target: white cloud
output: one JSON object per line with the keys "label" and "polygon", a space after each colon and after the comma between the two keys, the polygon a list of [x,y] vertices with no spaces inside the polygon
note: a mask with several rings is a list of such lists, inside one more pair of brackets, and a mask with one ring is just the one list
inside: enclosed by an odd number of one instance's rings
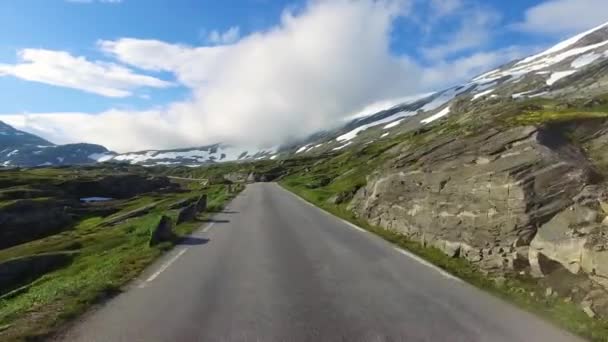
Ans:
{"label": "white cloud", "polygon": [[140,87],[149,87],[162,88],[171,86],[171,83],[150,76],[134,73],[131,69],[115,64],[96,61],[92,62],[83,57],[76,57],[66,52],[40,49],[24,49],[19,52],[19,62],[13,65],[9,64],[0,64],[0,76],[10,75],[21,79],[76,89],[109,97],[125,97],[131,95],[131,90]]}
{"label": "white cloud", "polygon": [[239,39],[240,35],[240,28],[237,26],[235,26],[230,28],[223,33],[217,30],[213,30],[208,34],[207,39],[210,43],[217,44],[231,44],[235,42]]}
{"label": "white cloud", "polygon": [[549,0],[530,8],[526,11],[524,21],[513,26],[520,30],[533,33],[548,34],[570,34],[585,30],[608,21],[608,1],[604,0]]}
{"label": "white cloud", "polygon": [[[268,31],[245,36],[235,44],[210,47],[191,47],[150,40],[126,39],[98,42],[101,48],[122,62],[147,69],[169,71],[175,74],[177,79],[192,88],[192,100],[175,103],[146,114],[122,112],[113,112],[111,118],[124,115],[125,121],[116,120],[115,124],[128,131],[126,127],[143,134],[135,134],[139,149],[202,145],[220,141],[235,144],[270,146],[302,137],[317,130],[339,123],[342,117],[378,100],[400,97],[418,91],[419,68],[406,58],[395,57],[388,51],[392,20],[403,13],[405,2],[385,1],[312,1],[304,11],[296,13],[283,12],[280,25]],[[106,119],[107,113],[102,113],[86,124],[98,126],[84,137],[90,141],[104,144],[118,151],[132,149],[133,135],[116,133]],[[155,131],[147,134],[139,127],[150,121],[149,127],[155,127]]]}
{"label": "white cloud", "polygon": [[430,0],[430,5],[433,15],[438,17],[442,17],[450,15],[462,8],[464,4],[462,0]]}
{"label": "white cloud", "polygon": [[330,1],[312,0],[299,12],[285,11],[277,27],[242,37],[233,44],[195,47],[158,41],[129,38],[98,42],[99,49],[122,63],[151,71],[163,71],[173,73],[179,82],[191,88],[191,99],[144,111],[112,110],[96,114],[80,113],[25,114],[0,117],[22,129],[32,131],[58,143],[83,141],[102,144],[117,151],[195,146],[221,142],[245,146],[268,147],[302,138],[313,132],[340,124],[347,117],[371,104],[396,99],[460,82],[499,63],[520,55],[515,49],[482,53],[448,62],[437,62],[431,67],[423,67],[404,56],[395,56],[389,48],[394,19],[407,14],[412,2],[406,0],[336,0]]}
{"label": "white cloud", "polygon": [[[428,58],[435,60],[439,60],[462,51],[473,49],[487,43],[492,37],[492,31],[494,27],[500,20],[500,15],[491,9],[474,7],[467,9],[459,16],[461,20],[459,29],[435,45],[430,47],[422,48],[423,54]],[[461,7],[446,7],[441,10],[444,16]]]}

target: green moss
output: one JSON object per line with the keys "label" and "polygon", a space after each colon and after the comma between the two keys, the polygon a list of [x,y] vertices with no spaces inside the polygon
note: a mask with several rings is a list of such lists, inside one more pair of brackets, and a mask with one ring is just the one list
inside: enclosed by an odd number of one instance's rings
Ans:
{"label": "green moss", "polygon": [[508,119],[508,123],[516,125],[538,125],[551,123],[586,120],[591,119],[608,118],[608,112],[578,111],[530,111],[528,112],[524,112],[512,118]]}
{"label": "green moss", "polygon": [[[119,292],[122,286],[135,277],[156,258],[172,246],[171,242],[151,248],[148,243],[151,231],[163,213],[176,218],[177,210],[170,210],[166,207],[182,198],[200,194],[200,191],[137,197],[120,203],[124,212],[152,203],[160,203],[154,210],[142,216],[130,219],[115,226],[107,227],[100,225],[106,218],[99,216],[84,217],[73,228],[54,235],[0,251],[0,262],[17,257],[52,252],[79,251],[71,264],[58,270],[48,273],[11,295],[0,300],[0,341],[24,340],[47,336],[67,321],[81,313],[91,305]],[[226,186],[212,186],[205,189],[211,210],[220,210],[226,202],[235,197],[234,193],[228,194]],[[205,218],[213,213],[209,212],[200,216],[198,220],[178,225],[174,231],[179,235],[188,234],[202,225]],[[53,170],[47,172],[54,177],[60,174]],[[35,175],[42,173],[37,169]]]}

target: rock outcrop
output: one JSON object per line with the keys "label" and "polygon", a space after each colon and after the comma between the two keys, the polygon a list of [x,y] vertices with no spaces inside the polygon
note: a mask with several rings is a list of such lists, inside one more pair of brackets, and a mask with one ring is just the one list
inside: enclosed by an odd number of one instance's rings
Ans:
{"label": "rock outcrop", "polygon": [[196,202],[196,211],[198,212],[202,212],[206,210],[207,208],[207,195],[202,193]]}
{"label": "rock outcrop", "polygon": [[588,313],[608,317],[608,215],[608,187],[596,160],[588,155],[591,147],[606,147],[605,122],[591,122],[585,125],[533,127],[529,126],[494,129],[464,137],[441,134],[425,143],[407,142],[393,149],[394,157],[369,177],[366,186],[358,191],[348,206],[354,213],[374,224],[403,234],[426,245],[436,247],[451,257],[462,257],[477,265],[481,270],[498,275],[525,271],[550,283],[572,283],[569,289],[560,290],[561,294],[579,301]]}
{"label": "rock outcrop", "polygon": [[465,138],[445,136],[421,146],[406,145],[388,167],[371,176],[366,187],[358,191],[350,206],[354,211],[374,224],[403,233],[411,238],[436,247],[450,255],[463,257],[487,270],[518,269],[527,266],[528,247],[536,234],[537,228],[545,224],[561,211],[573,204],[573,198],[597,178],[594,169],[579,148],[570,143],[559,133],[550,129],[530,127],[518,127],[506,130],[490,130],[485,133]]}
{"label": "rock outcrop", "polygon": [[156,226],[152,231],[149,244],[153,246],[159,243],[171,241],[175,238],[175,234],[173,231],[173,223],[171,219],[167,216],[163,215]]}
{"label": "rock outcrop", "polygon": [[66,207],[67,203],[50,199],[25,199],[21,200],[16,200],[0,208],[0,249],[5,248],[36,239],[48,236],[58,232],[64,229],[72,223],[73,219]]}
{"label": "rock outcrop", "polygon": [[180,224],[186,222],[193,221],[196,217],[198,211],[197,210],[197,205],[198,204],[194,203],[187,206],[180,210],[177,220],[177,224]]}
{"label": "rock outcrop", "polygon": [[71,262],[74,256],[74,252],[61,252],[59,253],[52,253],[35,255],[13,259],[0,263],[0,296],[5,294],[38,278],[47,273],[64,266]]}

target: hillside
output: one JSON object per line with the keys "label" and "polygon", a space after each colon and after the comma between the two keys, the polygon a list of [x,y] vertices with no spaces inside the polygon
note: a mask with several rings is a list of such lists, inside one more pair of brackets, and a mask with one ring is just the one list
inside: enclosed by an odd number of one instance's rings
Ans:
{"label": "hillside", "polygon": [[69,165],[90,164],[108,159],[113,153],[109,151],[104,147],[99,145],[81,143],[77,144],[57,145],[35,135],[18,130],[0,121],[0,167],[27,167],[61,165]]}
{"label": "hillside", "polygon": [[606,70],[608,66],[608,23],[559,43],[543,52],[505,65],[476,77],[469,82],[444,90],[414,98],[407,102],[370,115],[355,119],[336,131],[323,132],[302,143],[282,151],[286,155],[318,154],[363,144],[376,140],[419,129],[439,120],[444,120],[450,116],[461,114],[478,116],[482,118],[492,119],[492,115],[487,113],[488,108],[510,107],[531,99],[541,100],[566,99],[585,99],[590,100],[608,92],[608,78]]}

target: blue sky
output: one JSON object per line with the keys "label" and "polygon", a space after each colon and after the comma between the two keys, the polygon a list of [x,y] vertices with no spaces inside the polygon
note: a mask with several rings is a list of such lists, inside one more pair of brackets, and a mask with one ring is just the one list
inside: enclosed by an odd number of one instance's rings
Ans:
{"label": "blue sky", "polygon": [[608,1],[602,0],[313,0],[309,1],[241,0],[215,1],[172,0],[8,0],[0,2],[0,119],[58,142],[88,141],[104,144],[118,150],[173,147],[211,143],[217,140],[248,144],[267,145],[299,137],[332,124],[374,102],[395,99],[456,84],[499,64],[537,51],[568,36],[608,20]]}

